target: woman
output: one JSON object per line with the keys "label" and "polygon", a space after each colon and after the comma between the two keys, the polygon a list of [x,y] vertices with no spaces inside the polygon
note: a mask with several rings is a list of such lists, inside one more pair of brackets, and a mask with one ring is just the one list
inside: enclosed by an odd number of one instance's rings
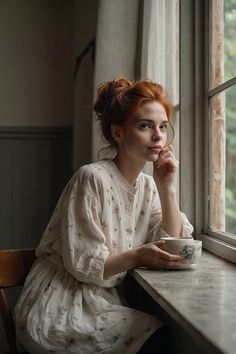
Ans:
{"label": "woman", "polygon": [[[176,198],[174,182],[178,167],[172,146],[167,144],[167,129],[170,124],[171,105],[161,86],[149,80],[136,81],[132,82],[124,78],[117,78],[100,86],[94,109],[100,121],[104,137],[117,152],[113,159],[106,159],[81,167],[68,183],[62,194],[47,228],[36,251],[37,259],[28,277],[15,309],[17,331],[17,335],[21,342],[30,353],[79,353],[83,354],[94,353],[112,354],[146,352],[151,353],[151,349],[145,349],[150,341],[150,337],[160,329],[162,324],[157,318],[126,306],[117,290],[118,285],[122,283],[127,270],[141,266],[157,269],[161,267],[181,266],[183,258],[161,250],[165,241],[160,240],[162,236],[191,237],[192,228],[184,214],[180,212]],[[153,177],[146,175],[142,171],[147,160],[153,162]],[[158,352],[158,343],[154,352]]]}

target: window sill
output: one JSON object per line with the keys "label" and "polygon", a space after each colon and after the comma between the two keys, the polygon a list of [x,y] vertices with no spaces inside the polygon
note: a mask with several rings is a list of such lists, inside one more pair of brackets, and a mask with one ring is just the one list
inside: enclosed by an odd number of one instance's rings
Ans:
{"label": "window sill", "polygon": [[229,261],[233,263],[236,263],[236,245],[232,243],[233,244],[231,244],[227,242],[222,239],[212,236],[206,235],[202,235],[201,238],[203,244],[203,248],[220,257]]}
{"label": "window sill", "polygon": [[154,271],[146,269],[135,269],[129,273],[134,279],[175,323],[180,328],[196,343],[203,349],[201,352],[212,354],[214,353],[223,354],[231,354],[235,351],[236,343],[236,337],[233,332],[236,327],[235,305],[236,293],[236,266],[205,251],[203,251],[200,264],[193,270],[162,270]]}

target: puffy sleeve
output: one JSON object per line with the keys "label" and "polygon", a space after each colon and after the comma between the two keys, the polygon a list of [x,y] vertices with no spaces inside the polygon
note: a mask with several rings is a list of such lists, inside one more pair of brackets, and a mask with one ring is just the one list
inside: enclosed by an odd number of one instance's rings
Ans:
{"label": "puffy sleeve", "polygon": [[[151,212],[148,231],[147,237],[147,241],[150,242],[161,239],[163,237],[168,237],[173,236],[168,234],[162,229],[162,225],[161,223],[162,219],[162,215],[160,203],[158,196],[158,193],[155,186],[153,187],[154,192],[153,195]],[[181,212],[182,222],[182,228],[180,237],[187,238],[192,238],[193,227],[188,220],[185,214]]]}
{"label": "puffy sleeve", "polygon": [[65,202],[61,226],[62,250],[62,255],[65,269],[81,282],[87,282],[99,284],[103,281],[104,265],[109,253],[108,249],[105,244],[106,240],[102,230],[100,215],[101,215],[101,204],[99,198],[99,186],[94,178],[91,174],[80,175],[74,180],[68,190]]}

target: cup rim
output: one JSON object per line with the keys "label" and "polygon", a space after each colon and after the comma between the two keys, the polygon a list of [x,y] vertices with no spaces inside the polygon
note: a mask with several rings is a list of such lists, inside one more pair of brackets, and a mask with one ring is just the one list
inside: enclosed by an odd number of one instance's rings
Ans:
{"label": "cup rim", "polygon": [[190,242],[201,243],[203,242],[200,240],[196,240],[192,238],[188,238],[174,237],[162,237],[161,240],[168,241],[178,241],[176,242],[180,241],[185,242],[185,241],[187,242],[192,241]]}

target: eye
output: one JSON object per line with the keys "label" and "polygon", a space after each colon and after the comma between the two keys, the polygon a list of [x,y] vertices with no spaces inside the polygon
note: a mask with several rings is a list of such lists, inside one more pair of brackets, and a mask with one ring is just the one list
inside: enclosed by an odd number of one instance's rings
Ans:
{"label": "eye", "polygon": [[160,129],[165,131],[166,130],[167,130],[168,125],[169,124],[165,123],[160,125]]}
{"label": "eye", "polygon": [[139,127],[140,129],[145,130],[151,128],[151,123],[147,122],[144,122],[140,124]]}

